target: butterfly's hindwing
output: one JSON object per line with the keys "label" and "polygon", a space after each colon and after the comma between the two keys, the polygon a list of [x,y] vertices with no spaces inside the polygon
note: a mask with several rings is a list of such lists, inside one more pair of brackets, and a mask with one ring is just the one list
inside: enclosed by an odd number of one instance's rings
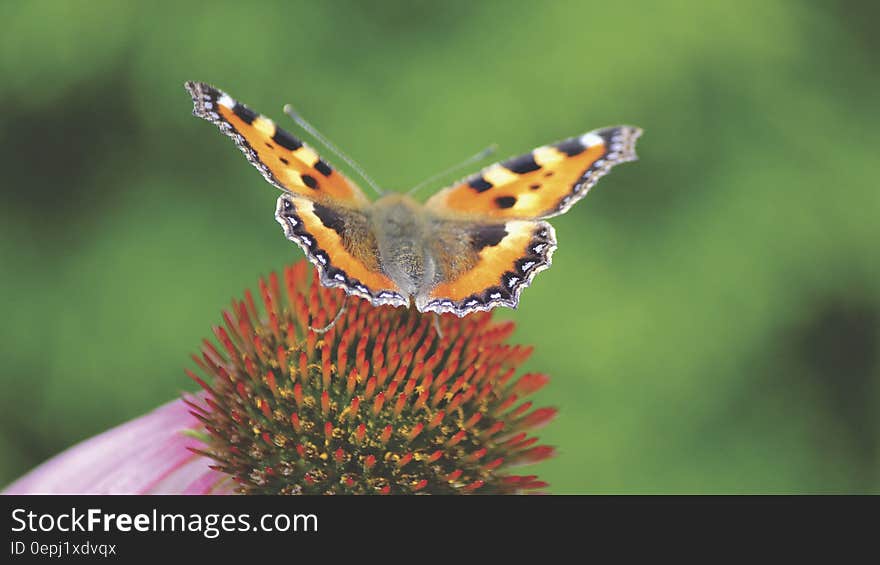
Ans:
{"label": "butterfly's hindwing", "polygon": [[294,195],[284,194],[278,198],[275,215],[287,238],[300,246],[318,270],[322,284],[329,287],[342,288],[348,293],[368,300],[374,305],[408,306],[410,300],[402,294],[398,286],[383,272],[375,236],[367,215],[362,211],[327,205]]}
{"label": "butterfly's hindwing", "polygon": [[436,281],[416,297],[416,304],[420,311],[447,312],[462,316],[477,311],[487,311],[497,306],[517,307],[521,291],[529,285],[536,274],[550,267],[556,244],[554,228],[547,221],[515,220],[502,223],[477,223],[437,220],[429,243],[433,259],[439,265]]}

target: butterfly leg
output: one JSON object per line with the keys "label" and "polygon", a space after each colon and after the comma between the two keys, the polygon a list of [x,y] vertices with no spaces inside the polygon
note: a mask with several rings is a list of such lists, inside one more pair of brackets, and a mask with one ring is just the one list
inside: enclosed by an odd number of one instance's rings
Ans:
{"label": "butterfly leg", "polygon": [[441,340],[443,337],[443,333],[440,324],[440,314],[436,313],[433,313],[433,326],[439,337]]}
{"label": "butterfly leg", "polygon": [[347,308],[348,299],[348,295],[346,295],[340,308],[330,323],[322,328],[316,328],[309,325],[308,329],[314,332],[319,334],[323,334],[327,332],[333,328]]}

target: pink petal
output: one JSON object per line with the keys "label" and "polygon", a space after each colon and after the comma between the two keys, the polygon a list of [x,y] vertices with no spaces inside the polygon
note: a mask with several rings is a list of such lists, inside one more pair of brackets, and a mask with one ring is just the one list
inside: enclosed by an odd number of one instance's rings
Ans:
{"label": "pink petal", "polygon": [[[181,398],[164,405],[147,414],[79,443],[42,464],[6,488],[2,494],[199,494],[231,492],[232,486],[227,475],[210,469],[211,459],[192,453],[188,448],[203,448],[202,442],[188,434],[187,430],[200,429],[200,422],[189,413],[191,409]],[[198,402],[201,396],[195,396],[191,401]]]}

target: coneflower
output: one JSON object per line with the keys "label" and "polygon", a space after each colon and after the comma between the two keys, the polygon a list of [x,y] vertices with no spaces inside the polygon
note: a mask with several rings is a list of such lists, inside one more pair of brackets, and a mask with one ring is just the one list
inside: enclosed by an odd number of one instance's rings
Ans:
{"label": "coneflower", "polygon": [[[513,474],[512,468],[551,457],[555,451],[528,434],[555,417],[554,408],[534,408],[527,397],[548,383],[545,374],[516,374],[533,349],[505,343],[515,327],[512,322],[494,323],[489,312],[463,317],[443,316],[439,319],[401,308],[375,307],[364,301],[353,302],[325,334],[309,329],[328,325],[345,302],[343,292],[320,286],[303,261],[260,281],[257,298],[249,291],[222,314],[223,324],[214,328],[215,342],[204,340],[199,354],[192,357],[199,369],[186,371],[205,391],[184,400],[192,417],[178,403],[162,408],[178,415],[174,429],[158,429],[168,448],[154,450],[165,461],[139,457],[141,480],[126,491],[124,477],[118,477],[97,490],[81,483],[79,492],[170,492],[169,481],[183,492],[222,492],[296,494],[449,494],[530,492],[547,486],[533,475]],[[80,450],[78,460],[101,465],[100,454],[94,438],[32,472],[41,482],[27,476],[11,486],[7,492],[64,491],[65,467],[52,463]],[[151,466],[164,474],[149,484]]]}

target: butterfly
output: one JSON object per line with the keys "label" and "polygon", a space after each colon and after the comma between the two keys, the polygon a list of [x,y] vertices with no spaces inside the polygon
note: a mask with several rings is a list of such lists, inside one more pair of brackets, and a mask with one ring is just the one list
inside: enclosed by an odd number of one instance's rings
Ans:
{"label": "butterfly", "polygon": [[194,103],[193,114],[212,122],[228,135],[267,181],[282,191],[274,215],[289,240],[299,245],[316,268],[323,286],[335,287],[379,305],[408,307],[412,301],[420,312],[452,313],[459,316],[500,306],[517,307],[521,293],[538,273],[548,268],[557,245],[554,229],[545,219],[564,213],[616,164],[636,160],[635,143],[643,130],[630,126],[607,127],[538,148],[525,155],[497,163],[436,193],[423,204],[402,193],[386,193],[372,203],[360,188],[300,140],[216,87],[200,82],[185,83]]}

